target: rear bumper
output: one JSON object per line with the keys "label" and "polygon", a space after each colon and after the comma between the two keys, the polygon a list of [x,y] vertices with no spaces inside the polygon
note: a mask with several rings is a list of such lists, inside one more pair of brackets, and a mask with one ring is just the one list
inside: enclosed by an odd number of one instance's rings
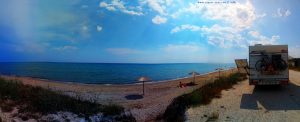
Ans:
{"label": "rear bumper", "polygon": [[288,85],[289,81],[289,79],[287,78],[283,79],[249,79],[249,84],[252,85]]}

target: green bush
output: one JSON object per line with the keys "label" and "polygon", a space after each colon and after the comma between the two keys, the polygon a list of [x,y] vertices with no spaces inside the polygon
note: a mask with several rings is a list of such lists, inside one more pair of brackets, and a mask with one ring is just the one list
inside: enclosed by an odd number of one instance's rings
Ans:
{"label": "green bush", "polygon": [[[119,115],[124,112],[124,108],[122,106],[114,105],[110,105],[106,106],[93,102],[78,99],[65,95],[46,89],[39,87],[35,87],[23,84],[19,82],[15,81],[6,81],[0,77],[0,105],[1,109],[8,110],[17,105],[20,113],[40,113],[44,115],[46,114],[53,113],[60,111],[67,111],[72,112],[80,116],[84,116],[86,117],[102,112],[106,115]],[[6,101],[12,101],[16,104],[10,104]]]}
{"label": "green bush", "polygon": [[106,115],[117,115],[122,114],[120,113],[124,111],[124,108],[118,105],[113,104],[111,105],[106,106],[103,110],[103,114]]}
{"label": "green bush", "polygon": [[181,122],[185,121],[184,115],[187,108],[202,105],[209,104],[213,98],[217,98],[221,96],[221,92],[222,90],[231,88],[232,86],[233,85],[240,81],[247,79],[247,75],[245,74],[235,73],[225,77],[221,77],[212,83],[207,84],[200,88],[195,90],[191,93],[185,94],[173,99],[172,103],[168,106],[165,112],[162,117],[165,121],[170,122],[174,121],[175,120],[179,122]]}

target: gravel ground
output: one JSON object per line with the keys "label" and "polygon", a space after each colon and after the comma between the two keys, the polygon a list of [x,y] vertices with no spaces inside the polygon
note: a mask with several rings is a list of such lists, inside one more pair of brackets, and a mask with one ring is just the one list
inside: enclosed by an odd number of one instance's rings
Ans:
{"label": "gravel ground", "polygon": [[284,122],[300,122],[300,72],[290,70],[290,83],[288,86],[282,87],[266,86],[268,87],[256,87],[248,85],[248,80],[243,81],[236,85],[231,89],[222,91],[222,97],[218,99],[215,99],[208,105],[191,108],[186,111],[186,117],[187,121],[197,122],[210,121],[242,121],[246,122],[250,121],[252,122],[261,121]]}

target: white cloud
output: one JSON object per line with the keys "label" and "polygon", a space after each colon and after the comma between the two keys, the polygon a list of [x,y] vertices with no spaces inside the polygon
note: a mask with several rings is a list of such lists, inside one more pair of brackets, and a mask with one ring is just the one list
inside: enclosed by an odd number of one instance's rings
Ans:
{"label": "white cloud", "polygon": [[[205,4],[189,3],[186,7],[186,4],[180,4],[181,2],[170,0],[140,0],[138,6],[126,6],[122,1],[118,0],[113,0],[109,3],[105,2],[100,2],[100,7],[102,7],[112,11],[120,11],[127,14],[137,15],[143,15],[143,7],[147,6],[153,11],[159,14],[152,18],[152,22],[156,24],[162,24],[168,22],[169,17],[178,18],[183,16],[181,15],[190,15],[199,16],[199,19],[217,23],[211,26],[186,24],[175,26],[170,32],[172,35],[181,31],[187,31],[199,32],[199,35],[206,37],[208,43],[212,45],[219,46],[224,48],[235,47],[242,47],[244,48],[251,44],[257,43],[268,44],[275,44],[280,38],[277,34],[270,37],[263,35],[256,31],[252,31],[252,26],[255,21],[266,16],[266,13],[256,13],[255,9],[251,1],[252,0],[247,0],[244,2],[237,2],[233,4]],[[288,16],[292,13],[288,10],[284,10],[280,9],[277,13],[281,16]],[[174,2],[178,2],[178,5],[174,5]],[[176,6],[182,9],[177,10]],[[142,13],[138,14],[136,12]]]}
{"label": "white cloud", "polygon": [[259,38],[260,34],[258,31],[249,31],[248,34],[252,36],[252,37]]}
{"label": "white cloud", "polygon": [[265,13],[261,13],[263,14],[257,14],[257,18],[262,18],[268,15]]}
{"label": "white cloud", "polygon": [[[166,11],[165,13],[165,9],[166,7],[165,6],[160,4],[161,1],[155,0],[147,0],[148,6],[152,9],[159,13],[161,15],[167,15]],[[170,4],[170,1],[169,2]]]}
{"label": "white cloud", "polygon": [[195,14],[200,16],[198,17],[204,18],[210,20],[220,20],[235,27],[244,28],[249,28],[257,18],[254,8],[252,4],[249,0],[245,3],[238,3],[238,2],[234,4],[198,4],[190,3],[188,7],[180,9],[176,12],[171,15],[174,18],[176,18],[183,14]]}
{"label": "white cloud", "polygon": [[106,7],[111,6],[105,2],[100,2],[99,6],[102,7]]}
{"label": "white cloud", "polygon": [[164,51],[168,53],[183,53],[181,52],[189,53],[193,53],[199,51],[199,49],[200,49],[198,45],[192,44],[180,44],[176,45],[172,44],[170,44],[163,48]]}
{"label": "white cloud", "polygon": [[[181,15],[186,15],[190,14],[199,16],[199,19],[204,19],[208,20],[212,22],[211,20],[215,20],[217,24],[215,24],[209,27],[205,26],[192,25],[188,24],[177,26],[173,28],[170,32],[172,34],[187,30],[190,31],[199,32],[200,36],[206,37],[207,41],[209,44],[225,48],[236,47],[240,47],[244,48],[251,44],[260,42],[265,44],[270,43],[275,43],[280,37],[275,35],[269,38],[269,37],[264,36],[259,33],[254,37],[255,33],[249,31],[254,23],[257,19],[265,17],[267,15],[264,13],[260,14],[256,13],[253,5],[250,0],[248,0],[244,3],[237,2],[233,4],[200,4],[202,3],[197,4],[191,3],[186,7],[180,9],[171,15],[171,17],[176,18],[181,17]],[[246,38],[251,36],[251,42]]]}
{"label": "white cloud", "polygon": [[100,2],[99,6],[103,8],[105,8],[110,11],[116,11],[118,10],[122,12],[127,14],[136,15],[140,16],[145,14],[141,11],[145,10],[142,8],[146,5],[152,10],[156,12],[160,15],[167,16],[168,14],[166,11],[166,6],[170,6],[173,5],[173,0],[140,0],[138,6],[126,6],[124,2],[120,0],[113,0],[109,3],[110,2],[103,2],[105,1]]}
{"label": "white cloud", "polygon": [[171,32],[172,34],[175,33],[185,30],[195,31],[199,31],[201,28],[201,27],[194,25],[185,24],[185,25],[178,26],[172,29]]}
{"label": "white cloud", "polygon": [[73,51],[79,49],[77,47],[73,46],[65,45],[67,46],[59,47],[54,48],[54,50],[61,51]]}
{"label": "white cloud", "polygon": [[236,47],[246,47],[246,44],[245,39],[240,33],[242,30],[239,28],[235,28],[228,26],[222,26],[215,24],[216,25],[214,25],[210,27],[203,26],[201,30],[203,34],[207,36],[209,45],[210,44],[215,45],[225,48]]}
{"label": "white cloud", "polygon": [[188,25],[184,25],[178,26],[172,29],[170,33],[175,33],[186,30],[197,32],[202,36],[206,36],[209,44],[219,46],[225,48],[236,46],[237,47],[245,47],[246,45],[246,43],[242,41],[244,41],[244,39],[240,33],[242,29],[223,26],[219,26],[221,25],[216,24],[210,27],[204,26],[201,27],[196,25],[192,25],[186,24]]}
{"label": "white cloud", "polygon": [[[280,38],[278,35],[274,35],[270,38],[262,35],[257,31],[250,31],[238,28],[236,28],[228,26],[221,26],[217,24],[214,25],[210,27],[204,26],[201,27],[196,25],[187,25],[189,24],[185,25],[178,26],[172,29],[170,33],[174,34],[185,30],[197,32],[202,36],[204,36],[207,38],[207,42],[212,45],[219,46],[225,48],[236,47],[240,47],[244,48],[248,46],[248,45],[261,44],[276,44],[277,42]],[[245,32],[248,32],[247,35],[244,35]]]}
{"label": "white cloud", "polygon": [[289,9],[285,9],[279,8],[278,7],[277,12],[276,14],[273,14],[273,17],[287,17],[291,15],[291,11]]}
{"label": "white cloud", "polygon": [[140,7],[130,7],[126,8],[124,3],[122,1],[118,0],[112,0],[111,3],[107,3],[102,1],[103,2],[100,2],[99,6],[103,8],[105,8],[110,11],[116,11],[118,10],[122,12],[127,14],[140,16],[144,14],[140,11],[137,10],[140,10]]}
{"label": "white cloud", "polygon": [[96,28],[98,32],[102,31],[103,28],[100,26],[98,24]]}
{"label": "white cloud", "polygon": [[116,8],[112,6],[109,6],[105,8],[108,10],[111,11],[116,11]]}
{"label": "white cloud", "polygon": [[99,6],[102,7],[103,7],[110,11],[116,11],[116,8],[114,6],[110,5],[105,2],[100,2]]}
{"label": "white cloud", "polygon": [[249,31],[248,34],[249,35],[251,36],[249,37],[253,39],[249,41],[250,46],[251,45],[258,44],[264,44],[262,45],[269,44],[276,44],[277,42],[280,38],[280,36],[276,35],[274,35],[270,38],[267,37],[262,35],[257,31]]}
{"label": "white cloud", "polygon": [[143,52],[141,51],[129,48],[107,48],[106,51],[112,54],[117,55],[124,55],[139,54]]}
{"label": "white cloud", "polygon": [[168,6],[172,5],[173,1],[174,0],[166,0],[166,5]]}
{"label": "white cloud", "polygon": [[300,46],[298,45],[294,46],[289,48],[289,55],[295,58],[300,58]]}
{"label": "white cloud", "polygon": [[158,14],[157,16],[155,16],[152,20],[153,23],[158,24],[162,24],[167,22],[167,18],[159,16]]}

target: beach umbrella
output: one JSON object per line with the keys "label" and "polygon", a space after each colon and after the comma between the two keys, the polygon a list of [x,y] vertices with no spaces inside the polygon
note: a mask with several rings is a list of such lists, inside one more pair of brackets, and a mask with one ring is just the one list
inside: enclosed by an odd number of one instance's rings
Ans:
{"label": "beach umbrella", "polygon": [[150,78],[146,77],[141,77],[137,80],[140,82],[143,82],[143,96],[144,94],[144,82],[150,81]]}
{"label": "beach umbrella", "polygon": [[193,84],[195,81],[195,79],[196,75],[200,75],[200,73],[194,71],[189,73],[191,76],[192,74],[193,80]]}

